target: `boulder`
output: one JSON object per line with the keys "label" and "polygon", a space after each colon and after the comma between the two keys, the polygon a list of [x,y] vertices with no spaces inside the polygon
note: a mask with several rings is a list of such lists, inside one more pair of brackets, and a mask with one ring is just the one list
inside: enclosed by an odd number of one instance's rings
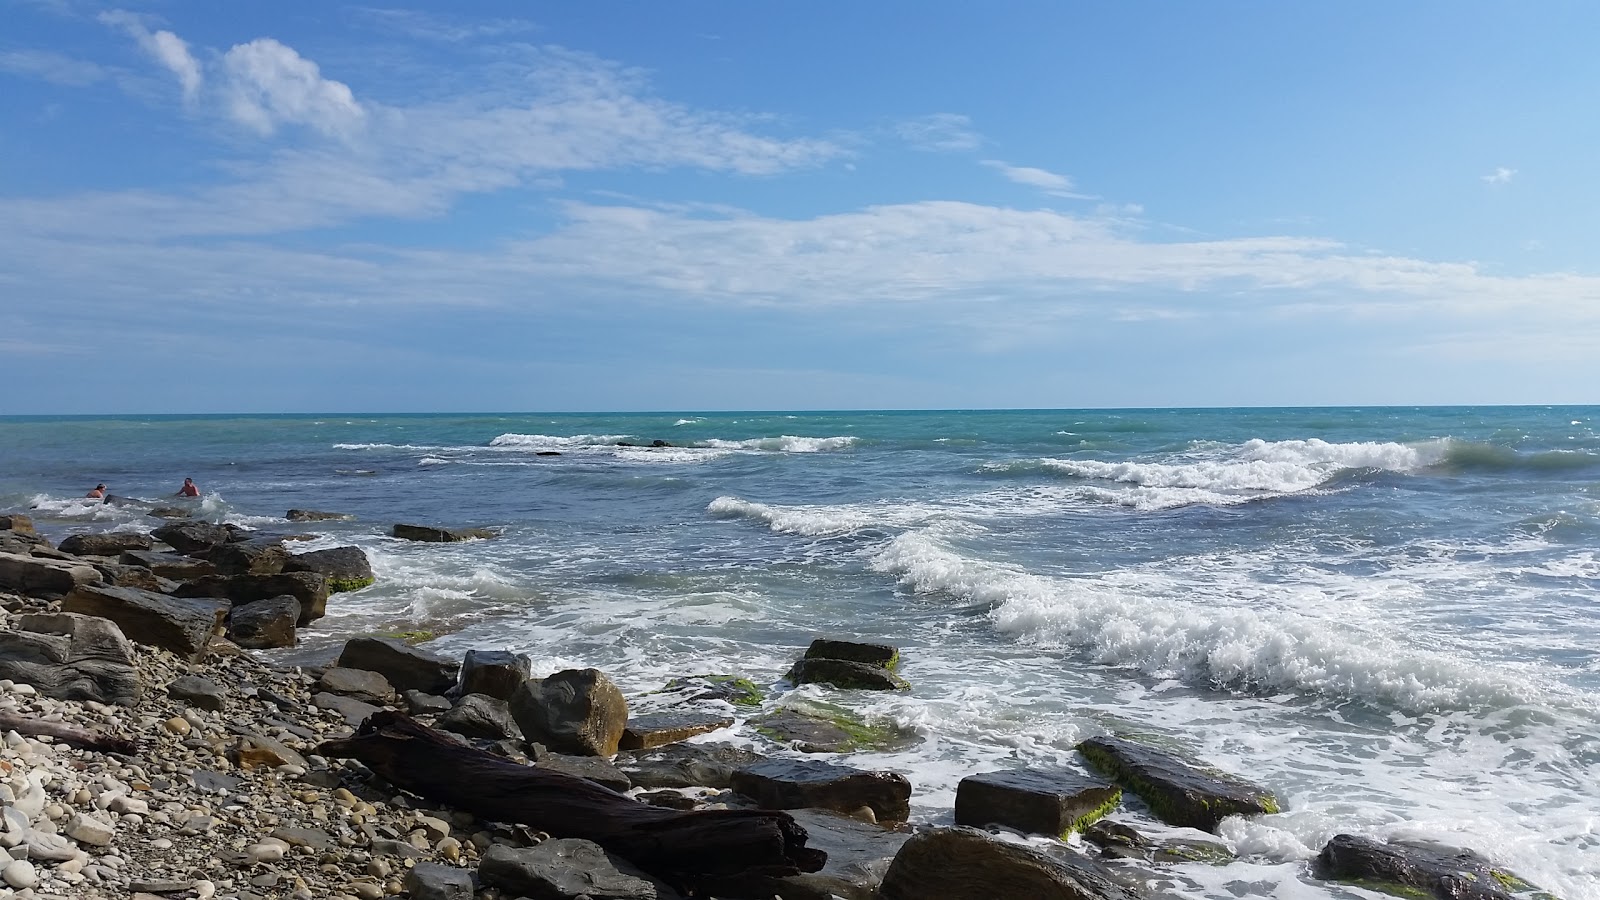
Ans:
{"label": "boulder", "polygon": [[1106,815],[1120,802],[1122,792],[1118,787],[1068,771],[1022,769],[978,774],[964,777],[958,786],[954,814],[956,824],[979,827],[998,825],[1026,833],[1042,834],[1065,839],[1072,831],[1079,831]]}
{"label": "boulder", "polygon": [[1029,845],[999,841],[976,829],[959,828],[927,830],[910,838],[899,850],[883,879],[879,895],[882,900],[995,900],[999,898],[1028,898],[1032,900],[1139,900],[1140,895],[1116,882],[1106,867],[1064,848],[1048,853]]}
{"label": "boulder", "polygon": [[730,787],[734,772],[764,760],[760,754],[727,744],[672,744],[663,747],[619,753],[614,762],[636,786],[648,788],[682,788],[701,787],[721,789]]}
{"label": "boulder", "polygon": [[385,676],[397,691],[417,690],[429,693],[442,694],[455,684],[460,664],[424,650],[413,647],[398,639],[373,637],[358,637],[347,641],[338,659],[338,666],[377,672]]}
{"label": "boulder", "polygon": [[1443,900],[1506,900],[1538,889],[1510,872],[1494,867],[1489,860],[1470,850],[1422,841],[1395,841],[1383,842],[1348,834],[1340,834],[1333,837],[1314,861],[1313,869],[1320,878],[1359,883],[1362,887],[1400,896],[1416,896],[1419,892]]}
{"label": "boulder", "polygon": [[1278,801],[1268,790],[1237,777],[1204,769],[1172,754],[1143,744],[1109,736],[1091,738],[1080,743],[1076,748],[1093,767],[1139,795],[1158,818],[1170,824],[1214,832],[1221,821],[1229,815],[1271,814],[1279,811]]}
{"label": "boulder", "polygon": [[354,591],[372,584],[375,579],[370,563],[364,551],[358,547],[347,546],[321,550],[290,556],[283,567],[283,571],[298,571],[313,572],[323,575],[327,581],[330,592]]}
{"label": "boulder", "polygon": [[497,537],[496,533],[488,529],[481,528],[449,529],[439,527],[397,524],[393,526],[392,535],[397,538],[425,542],[460,542],[475,539],[487,539]]}
{"label": "boulder", "polygon": [[126,565],[141,566],[162,577],[178,580],[189,580],[217,574],[217,567],[208,561],[173,553],[167,553],[148,550],[132,550],[121,553],[120,562]]}
{"label": "boulder", "polygon": [[474,900],[475,894],[472,873],[465,869],[440,863],[422,861],[406,873],[404,884],[405,891],[412,900]]}
{"label": "boulder", "polygon": [[512,739],[520,740],[523,736],[505,701],[482,694],[467,694],[439,718],[436,728],[469,737],[491,740]]}
{"label": "boulder", "polygon": [[237,605],[249,604],[287,594],[296,598],[301,607],[298,625],[303,627],[326,614],[328,591],[325,579],[316,573],[294,572],[271,575],[221,575],[202,577],[181,586],[173,594],[182,597],[210,597],[227,599]]}
{"label": "boulder", "polygon": [[227,637],[240,647],[247,649],[267,649],[293,647],[297,642],[297,624],[303,614],[299,599],[287,594],[232,607],[227,622]]}
{"label": "boulder", "polygon": [[349,514],[305,509],[291,509],[286,512],[285,517],[288,521],[295,522],[330,521],[343,521],[354,520],[355,516]]}
{"label": "boulder", "polygon": [[592,669],[560,671],[544,679],[531,679],[520,685],[510,701],[511,711],[527,740],[546,744],[553,752],[610,757],[615,754],[628,717],[627,705],[620,690],[602,672]]}
{"label": "boulder", "polygon": [[0,678],[31,685],[43,695],[57,699],[99,702],[132,706],[144,694],[135,665],[135,649],[117,626],[107,619],[66,613],[41,613],[20,616],[14,630],[0,631]]}
{"label": "boulder", "polygon": [[202,655],[216,629],[221,625],[230,607],[226,601],[179,598],[131,588],[111,587],[91,584],[78,587],[61,600],[61,610],[111,619],[132,642],[164,648],[186,659],[195,660]]}
{"label": "boulder", "polygon": [[751,798],[766,809],[794,809],[811,807],[851,813],[864,806],[871,809],[878,821],[898,822],[907,820],[912,786],[903,775],[885,771],[870,771],[809,760],[769,759],[733,772],[730,786],[736,792]]}
{"label": "boulder", "polygon": [[466,652],[463,661],[457,690],[459,694],[482,694],[499,699],[509,701],[515,692],[531,675],[531,661],[527,656],[502,650],[483,650],[473,649]]}
{"label": "boulder", "polygon": [[177,583],[170,579],[161,577],[149,569],[141,566],[116,563],[94,563],[95,568],[102,574],[102,583],[119,587],[132,587],[159,593],[165,593],[177,587]]}
{"label": "boulder", "polygon": [[868,690],[910,690],[910,683],[886,668],[866,663],[823,658],[797,660],[786,677],[794,684],[823,683],[845,689]]}
{"label": "boulder", "polygon": [[326,669],[318,679],[317,687],[321,690],[353,697],[372,704],[384,705],[396,702],[397,694],[390,682],[380,673],[370,670],[339,667]]}
{"label": "boulder", "polygon": [[166,690],[169,697],[182,701],[191,706],[210,711],[222,711],[226,705],[227,699],[225,690],[214,681],[198,676],[183,676],[167,685]]}
{"label": "boulder", "polygon": [[150,517],[165,519],[186,519],[192,517],[192,511],[184,508],[163,506],[151,509],[145,514]]}
{"label": "boulder", "polygon": [[660,713],[629,718],[619,742],[619,750],[640,750],[682,741],[694,736],[729,727],[734,724],[734,718],[696,713]]}
{"label": "boulder", "polygon": [[486,885],[500,888],[504,896],[526,896],[549,900],[576,900],[582,896],[597,900],[680,900],[679,894],[619,857],[611,855],[597,844],[579,839],[551,839],[525,849],[514,849],[497,843],[486,851],[479,866],[479,876]]}
{"label": "boulder", "polygon": [[167,544],[181,553],[192,553],[205,550],[228,541],[233,537],[234,531],[225,526],[201,521],[181,521],[162,526],[151,532],[154,538]]}
{"label": "boulder", "polygon": [[402,698],[407,709],[412,716],[441,714],[451,709],[452,705],[450,701],[444,697],[416,690],[403,691]]}
{"label": "boulder", "polygon": [[35,533],[35,527],[30,517],[22,514],[13,513],[0,515],[0,531],[10,531],[31,534]]}
{"label": "boulder", "polygon": [[128,550],[149,550],[154,546],[150,534],[130,531],[112,531],[110,532],[73,534],[61,541],[57,548],[64,552],[79,556],[87,555],[116,557]]}
{"label": "boulder", "polygon": [[633,785],[628,776],[603,757],[572,755],[546,752],[537,754],[536,767],[548,769],[576,777],[583,778],[620,793],[630,790]]}
{"label": "boulder", "polygon": [[230,542],[218,545],[194,555],[215,565],[218,573],[227,576],[254,575],[274,575],[283,571],[290,557],[281,540],[267,539],[253,539],[246,541]]}
{"label": "boulder", "polygon": [[822,870],[787,877],[755,875],[708,884],[712,894],[749,897],[777,897],[785,900],[877,900],[877,890],[894,857],[911,836],[910,831],[898,831],[862,821],[828,810],[801,809],[791,811],[791,817],[807,831],[807,848],[826,852],[827,860]]}
{"label": "boulder", "polygon": [[54,549],[45,538],[31,532],[0,530],[0,553],[9,553],[26,557],[32,555],[41,550],[50,551]]}
{"label": "boulder", "polygon": [[88,563],[48,560],[20,554],[0,553],[0,589],[32,596],[50,597],[69,593],[79,586],[97,584],[103,581],[101,573]]}
{"label": "boulder", "polygon": [[814,640],[809,646],[803,658],[807,660],[828,659],[854,662],[890,670],[897,670],[900,661],[898,648],[889,645],[820,638]]}

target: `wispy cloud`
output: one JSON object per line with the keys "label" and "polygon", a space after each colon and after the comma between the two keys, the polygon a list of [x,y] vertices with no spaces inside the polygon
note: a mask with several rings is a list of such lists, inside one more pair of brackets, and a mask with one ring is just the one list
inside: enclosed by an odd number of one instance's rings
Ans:
{"label": "wispy cloud", "polygon": [[894,127],[898,136],[914,149],[937,152],[957,152],[974,150],[983,145],[983,138],[973,127],[969,116],[951,113],[937,113],[898,122]]}
{"label": "wispy cloud", "polygon": [[98,18],[101,23],[122,29],[135,38],[143,50],[177,77],[186,100],[193,100],[199,93],[203,78],[200,64],[190,52],[187,43],[170,31],[162,30],[152,32],[138,15],[122,10],[111,10],[100,14]]}
{"label": "wispy cloud", "polygon": [[1509,183],[1517,174],[1518,170],[1512,168],[1502,167],[1497,167],[1494,172],[1481,176],[1479,178],[1487,184],[1496,185]]}
{"label": "wispy cloud", "polygon": [[1014,166],[1002,161],[990,159],[981,161],[982,165],[996,170],[1004,177],[1012,182],[1036,188],[1055,196],[1077,199],[1097,199],[1093,197],[1077,192],[1071,178],[1041,168]]}
{"label": "wispy cloud", "polygon": [[303,124],[327,135],[348,136],[361,126],[366,114],[347,85],[323,77],[317,64],[300,56],[296,51],[272,39],[263,38],[232,47],[222,58],[221,65],[228,79],[228,110],[234,120],[264,135],[269,135],[281,124]]}
{"label": "wispy cloud", "polygon": [[46,50],[15,50],[11,51],[0,51],[0,71],[41,79],[56,84],[75,87],[89,86],[108,77],[108,71],[98,64]]}
{"label": "wispy cloud", "polygon": [[408,9],[356,8],[354,12],[384,30],[415,38],[452,43],[505,37],[538,31],[538,24],[527,20],[510,18],[466,20]]}

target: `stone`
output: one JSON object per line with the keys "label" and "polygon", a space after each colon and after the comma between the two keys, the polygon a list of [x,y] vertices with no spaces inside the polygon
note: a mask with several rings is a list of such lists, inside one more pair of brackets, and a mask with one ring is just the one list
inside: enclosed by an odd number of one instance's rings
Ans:
{"label": "stone", "polygon": [[353,515],[342,513],[303,509],[290,509],[285,513],[285,518],[292,522],[331,521],[346,521],[356,519]]}
{"label": "stone", "polygon": [[860,663],[892,671],[898,669],[899,661],[899,649],[890,645],[820,638],[814,640],[809,646],[803,658],[808,660],[828,659]]}
{"label": "stone", "polygon": [[200,658],[228,611],[228,604],[224,601],[178,598],[135,589],[81,584],[61,600],[61,610],[111,619],[132,642],[160,647],[192,661]]}
{"label": "stone", "polygon": [[[911,836],[910,831],[899,831],[864,822],[828,810],[800,809],[789,813],[807,833],[806,848],[823,851],[828,856],[824,867],[817,872],[788,876],[757,875],[716,881],[707,886],[714,895],[757,897],[780,897],[785,900],[876,900],[878,888],[894,857]],[[992,900],[1009,900],[1000,894]]]}
{"label": "stone", "polygon": [[0,872],[0,880],[4,881],[6,885],[21,890],[31,889],[37,885],[39,880],[35,867],[29,861],[18,859],[7,863]]}
{"label": "stone", "polygon": [[355,698],[327,692],[320,692],[312,695],[312,704],[319,709],[329,709],[337,711],[350,726],[358,726],[370,716],[379,711],[380,707],[369,704]]}
{"label": "stone", "polygon": [[406,874],[404,886],[412,900],[474,900],[474,884],[470,873],[462,868],[431,862],[420,862]]}
{"label": "stone", "polygon": [[560,671],[544,679],[530,679],[519,686],[510,703],[511,712],[527,740],[539,742],[555,752],[610,757],[615,754],[628,717],[627,704],[620,690],[600,670],[592,669]]}
{"label": "stone", "polygon": [[190,510],[178,507],[160,506],[150,510],[145,514],[150,517],[164,519],[184,519],[191,518],[194,513]]}
{"label": "stone", "polygon": [[454,707],[440,716],[436,728],[469,737],[491,740],[512,739],[522,740],[523,734],[512,715],[506,702],[483,694],[467,694],[458,701]]}
{"label": "stone", "polygon": [[903,775],[885,771],[870,771],[809,760],[769,759],[733,772],[730,786],[736,792],[751,798],[764,808],[776,809],[819,808],[850,813],[864,806],[872,810],[878,821],[889,822],[905,821],[909,814],[910,783]]}
{"label": "stone", "polygon": [[0,515],[0,531],[11,531],[29,534],[35,533],[35,527],[30,517],[23,514],[12,513]]}
{"label": "stone", "polygon": [[82,812],[75,812],[62,830],[63,834],[82,844],[97,847],[105,847],[110,845],[115,835],[114,827]]}
{"label": "stone", "polygon": [[77,562],[76,558],[56,551],[46,539],[32,532],[0,530],[0,553],[8,553],[26,557],[42,554],[60,557],[70,562]]}
{"label": "stone", "polygon": [[588,780],[620,793],[630,790],[633,785],[628,776],[602,757],[553,753],[538,754],[535,767],[548,769]]}
{"label": "stone", "polygon": [[408,711],[412,716],[442,714],[452,708],[452,703],[444,697],[415,690],[408,690],[403,693],[402,697]]}
{"label": "stone", "polygon": [[1140,796],[1158,818],[1170,824],[1214,832],[1221,821],[1229,815],[1271,814],[1279,811],[1278,801],[1270,792],[1239,777],[1206,770],[1172,754],[1143,744],[1108,736],[1087,739],[1076,746],[1091,766]]}
{"label": "stone", "polygon": [[491,846],[482,858],[478,873],[485,884],[501,888],[509,896],[524,895],[551,900],[575,900],[581,896],[597,900],[680,900],[679,894],[620,858],[609,854],[597,844],[579,839],[553,839],[526,849],[514,849],[501,845]]}
{"label": "stone", "polygon": [[397,696],[393,687],[383,675],[374,671],[341,667],[336,666],[325,670],[318,680],[317,685],[321,690],[353,697],[367,703],[384,705],[396,702]]}
{"label": "stone", "polygon": [[71,535],[60,542],[57,548],[63,552],[79,556],[87,555],[116,557],[127,550],[149,550],[154,546],[150,535],[142,532],[124,531],[112,531],[99,533],[80,533]]}
{"label": "stone", "polygon": [[822,683],[845,689],[868,690],[910,690],[910,684],[895,673],[885,668],[865,663],[833,659],[819,658],[815,659],[801,659],[793,665],[786,677],[795,685],[814,683]]}
{"label": "stone", "polygon": [[275,575],[281,573],[290,557],[281,540],[265,539],[253,539],[246,541],[220,544],[196,554],[214,565],[220,575],[230,576],[249,575]]}
{"label": "stone", "polygon": [[20,616],[14,630],[0,631],[0,677],[33,687],[46,696],[63,700],[92,701],[105,704],[134,705],[144,692],[135,664],[135,649],[116,625],[108,619],[65,613],[42,613]]}
{"label": "stone", "polygon": [[168,696],[185,702],[191,706],[210,711],[223,711],[227,702],[227,695],[222,687],[209,679],[193,675],[181,677],[168,684],[166,689]]}
{"label": "stone", "polygon": [[328,592],[326,581],[320,574],[306,572],[287,572],[271,575],[250,574],[231,576],[219,575],[200,578],[183,585],[174,592],[175,596],[226,598],[236,605],[244,605],[288,594],[296,598],[302,606],[297,625],[303,627],[326,615]]}
{"label": "stone", "polygon": [[1235,858],[1232,852],[1225,844],[1188,837],[1173,837],[1151,838],[1122,822],[1103,819],[1082,830],[1083,840],[1099,847],[1100,857],[1108,859],[1131,859],[1162,863],[1203,862],[1213,864],[1225,864]]}
{"label": "stone", "polygon": [[881,900],[995,900],[999,898],[1028,898],[1032,900],[1139,900],[1140,894],[1119,884],[1105,866],[1064,848],[1050,854],[1030,845],[999,841],[976,829],[958,828],[928,830],[912,837],[902,846],[884,876],[879,893]]}
{"label": "stone", "polygon": [[423,542],[458,542],[475,539],[489,539],[497,536],[495,532],[481,528],[449,529],[438,527],[401,524],[394,524],[391,534],[397,538]]}
{"label": "stone", "polygon": [[218,791],[234,791],[243,784],[243,779],[236,776],[196,768],[190,776],[195,789],[203,793],[214,793]]}
{"label": "stone", "polygon": [[660,713],[629,718],[619,742],[619,750],[640,750],[680,742],[694,736],[729,727],[735,723],[731,717],[694,713]]}
{"label": "stone", "polygon": [[69,593],[79,586],[98,584],[103,581],[103,575],[90,564],[46,559],[13,553],[0,553],[0,589],[37,597],[53,597]]}
{"label": "stone", "polygon": [[238,766],[246,770],[258,767],[274,768],[285,765],[296,766],[303,770],[309,770],[310,766],[303,756],[274,739],[258,734],[248,734],[240,737],[233,747],[233,755]]}
{"label": "stone", "polygon": [[302,616],[301,602],[293,596],[285,595],[252,602],[232,608],[227,619],[227,638],[244,649],[270,649],[296,646],[298,638],[298,623]]}
{"label": "stone", "polygon": [[456,683],[459,664],[394,638],[358,637],[346,641],[336,664],[344,668],[363,669],[381,673],[397,691],[417,690],[429,693],[443,694]]}
{"label": "stone", "polygon": [[681,677],[668,680],[659,693],[677,694],[687,703],[710,701],[722,701],[738,706],[758,706],[765,698],[765,692],[748,679],[732,675],[707,674]]}
{"label": "stone", "polygon": [[531,677],[531,661],[526,655],[500,650],[482,650],[474,649],[467,651],[463,660],[457,691],[461,695],[482,694],[508,702],[519,686]]}
{"label": "stone", "polygon": [[1471,850],[1423,841],[1397,841],[1381,842],[1355,835],[1339,834],[1332,838],[1314,861],[1313,871],[1320,878],[1357,883],[1367,889],[1408,897],[1423,893],[1442,900],[1510,900],[1538,889],[1509,871],[1495,867],[1485,858]]}
{"label": "stone", "polygon": [[167,544],[180,553],[191,553],[207,550],[214,546],[228,542],[233,537],[233,531],[222,525],[199,521],[181,521],[162,526],[152,532],[153,538]]}
{"label": "stone", "polygon": [[957,792],[954,815],[956,824],[979,827],[998,825],[1026,833],[1042,834],[1064,839],[1072,832],[1081,830],[1104,816],[1121,801],[1121,788],[1067,771],[1021,769],[971,775],[961,780]]}
{"label": "stone", "polygon": [[95,568],[101,573],[103,584],[119,587],[131,587],[158,593],[165,593],[177,587],[176,582],[158,575],[146,567],[126,564],[94,563]]}
{"label": "stone", "polygon": [[366,554],[359,547],[347,546],[315,551],[290,556],[284,566],[284,571],[301,571],[314,572],[324,576],[331,592],[354,591],[374,583],[374,574]]}
{"label": "stone", "polygon": [[179,580],[188,580],[217,574],[217,567],[208,561],[173,553],[168,553],[149,550],[129,550],[122,553],[120,557],[121,562],[128,565],[141,566],[162,577]]}
{"label": "stone", "polygon": [[761,754],[727,744],[673,744],[657,748],[619,753],[615,761],[616,766],[627,775],[635,786],[655,789],[701,787],[723,789],[731,786],[733,772],[765,760]]}
{"label": "stone", "polygon": [[870,725],[858,718],[853,712],[831,704],[798,699],[786,701],[788,706],[751,720],[750,724],[757,733],[805,753],[840,753],[866,749],[879,750],[894,750],[913,745],[922,739],[916,732],[902,729],[894,724]]}

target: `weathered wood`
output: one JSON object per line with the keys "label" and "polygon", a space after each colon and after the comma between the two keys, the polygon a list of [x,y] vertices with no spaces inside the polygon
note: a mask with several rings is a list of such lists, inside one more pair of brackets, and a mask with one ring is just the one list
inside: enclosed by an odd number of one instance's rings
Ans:
{"label": "weathered wood", "polygon": [[97,751],[131,755],[137,753],[137,744],[131,739],[114,735],[108,735],[63,723],[49,722],[24,717],[9,713],[0,712],[0,732],[13,731],[25,736],[48,736],[71,746]]}
{"label": "weathered wood", "polygon": [[682,811],[647,805],[586,780],[546,769],[524,766],[495,755],[461,745],[399,713],[384,710],[369,717],[353,737],[323,743],[315,752],[321,756],[357,759],[398,787],[492,821],[523,824],[555,836],[589,839],[664,880],[688,886],[703,878],[750,874],[784,876],[820,870],[827,854],[805,846],[807,832],[789,815],[780,811],[735,809]]}

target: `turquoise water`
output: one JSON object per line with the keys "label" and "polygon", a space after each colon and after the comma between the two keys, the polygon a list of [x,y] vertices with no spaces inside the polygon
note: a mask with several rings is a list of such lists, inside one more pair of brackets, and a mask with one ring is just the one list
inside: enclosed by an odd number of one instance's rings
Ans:
{"label": "turquoise water", "polygon": [[[604,668],[638,701],[672,675],[724,670],[775,683],[800,649],[819,633],[888,641],[903,646],[911,695],[858,697],[810,687],[771,700],[823,697],[918,731],[925,740],[908,750],[850,761],[904,771],[916,786],[915,819],[946,822],[960,777],[996,766],[1071,761],[1074,741],[1106,729],[1171,736],[1218,765],[1263,781],[1286,799],[1285,813],[1223,828],[1241,863],[1176,867],[1174,885],[1197,896],[1336,896],[1307,877],[1305,860],[1334,832],[1433,838],[1471,846],[1566,897],[1600,897],[1600,558],[1600,407],[245,417],[0,418],[0,509],[28,509],[52,536],[88,527],[148,527],[140,503],[106,506],[76,499],[98,480],[134,501],[161,502],[189,475],[208,493],[202,508],[210,517],[284,531],[289,507],[355,513],[304,547],[357,543],[373,557],[380,584],[336,600],[297,658],[317,658],[352,631],[431,629],[441,652],[505,646],[531,653],[540,672],[580,665]],[[383,536],[393,522],[499,526],[500,539],[448,546],[407,544]]]}

